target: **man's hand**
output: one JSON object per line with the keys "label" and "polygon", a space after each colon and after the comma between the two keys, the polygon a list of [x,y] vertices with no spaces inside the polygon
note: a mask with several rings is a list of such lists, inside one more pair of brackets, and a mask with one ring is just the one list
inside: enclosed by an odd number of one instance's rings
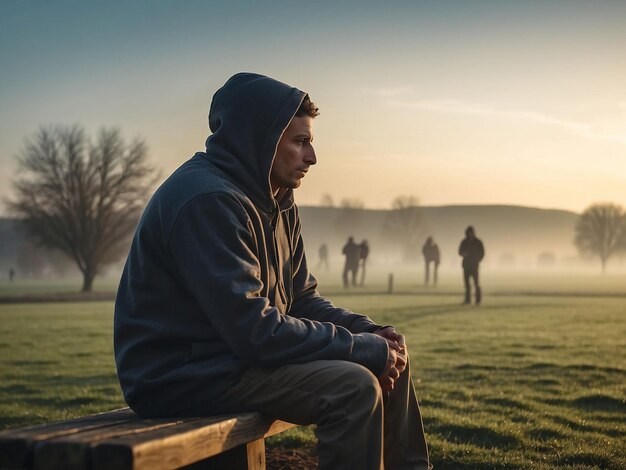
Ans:
{"label": "man's hand", "polygon": [[385,368],[383,372],[378,378],[379,383],[383,392],[388,392],[393,390],[394,386],[395,380],[399,377],[400,373],[396,367],[397,359],[397,350],[390,344],[396,344],[388,342],[389,344],[387,362]]}
{"label": "man's hand", "polygon": [[404,336],[396,332],[394,327],[389,326],[376,331],[374,333],[386,339],[389,345],[390,350],[393,349],[396,353],[396,362],[394,366],[398,371],[399,374],[405,370],[407,362],[408,353]]}

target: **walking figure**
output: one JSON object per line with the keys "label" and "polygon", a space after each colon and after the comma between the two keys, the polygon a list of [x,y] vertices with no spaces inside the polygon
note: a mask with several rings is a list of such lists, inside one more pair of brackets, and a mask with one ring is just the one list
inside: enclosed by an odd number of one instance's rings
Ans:
{"label": "walking figure", "polygon": [[323,243],[319,248],[318,252],[319,260],[317,265],[317,269],[320,269],[322,265],[324,265],[326,270],[329,270],[328,252],[328,248],[326,243]]}
{"label": "walking figure", "polygon": [[466,237],[461,243],[459,249],[459,255],[463,257],[462,265],[464,273],[465,295],[464,304],[471,304],[470,283],[470,279],[473,279],[475,291],[475,302],[478,306],[481,302],[481,290],[479,282],[479,274],[478,270],[480,261],[484,258],[485,251],[482,241],[475,236],[475,232],[473,226],[468,226],[465,232]]}
{"label": "walking figure", "polygon": [[440,263],[440,253],[438,245],[434,242],[432,236],[429,236],[426,241],[422,249],[422,253],[424,257],[425,263],[425,277],[424,284],[428,285],[430,278],[430,265],[432,262],[434,266],[433,271],[433,286],[437,286],[438,276],[438,267]]}
{"label": "walking figure", "polygon": [[[342,252],[345,257],[345,263],[342,277],[344,288],[347,288],[351,285],[356,288],[356,279],[359,266],[360,246],[354,242],[354,238],[350,236],[347,242],[343,247]],[[350,283],[348,276],[350,273]]]}
{"label": "walking figure", "polygon": [[360,245],[359,255],[360,265],[359,269],[361,270],[360,281],[360,286],[363,287],[364,285],[364,281],[366,273],[366,265],[369,253],[369,247],[368,242],[365,238]]}

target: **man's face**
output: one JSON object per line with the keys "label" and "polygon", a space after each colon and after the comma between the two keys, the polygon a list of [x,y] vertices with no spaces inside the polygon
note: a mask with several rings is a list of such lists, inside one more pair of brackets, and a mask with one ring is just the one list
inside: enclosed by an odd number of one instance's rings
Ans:
{"label": "man's face", "polygon": [[270,174],[270,180],[272,191],[275,195],[280,188],[296,188],[300,186],[301,180],[309,169],[310,166],[316,163],[316,156],[312,145],[313,137],[313,118],[308,116],[302,117],[294,117],[284,132],[278,144],[276,154]]}

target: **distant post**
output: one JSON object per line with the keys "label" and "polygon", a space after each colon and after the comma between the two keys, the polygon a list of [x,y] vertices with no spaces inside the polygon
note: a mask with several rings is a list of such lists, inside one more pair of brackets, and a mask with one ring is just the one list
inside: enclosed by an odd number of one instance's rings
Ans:
{"label": "distant post", "polygon": [[394,276],[393,273],[389,273],[388,280],[388,294],[392,294],[393,292],[393,280]]}

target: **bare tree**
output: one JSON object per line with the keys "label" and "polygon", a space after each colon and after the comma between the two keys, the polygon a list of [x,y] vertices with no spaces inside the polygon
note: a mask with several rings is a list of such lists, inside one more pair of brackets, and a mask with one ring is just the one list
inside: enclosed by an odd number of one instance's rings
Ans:
{"label": "bare tree", "polygon": [[322,207],[334,207],[334,200],[330,194],[326,193],[324,193],[321,198],[320,205]]}
{"label": "bare tree", "polygon": [[418,245],[418,231],[421,220],[419,208],[419,200],[413,196],[398,196],[392,201],[391,210],[387,217],[385,230],[389,237],[397,241],[403,248],[405,259],[413,259],[419,256],[419,252],[416,248]]}
{"label": "bare tree", "polygon": [[575,243],[580,253],[585,256],[596,256],[600,258],[602,266],[602,272],[605,272],[607,262],[611,256],[622,250],[626,250],[626,213],[623,207],[610,203],[591,204],[581,215],[576,226]]}
{"label": "bare tree", "polygon": [[28,139],[18,157],[18,176],[14,182],[15,197],[6,204],[22,221],[28,233],[42,245],[62,251],[74,261],[83,275],[82,292],[90,291],[95,277],[105,265],[118,259],[127,250],[129,238],[137,222],[150,187],[156,182],[157,176],[153,168],[147,164],[147,148],[143,141],[136,140],[126,145],[118,129],[102,129],[93,143],[79,126],[67,127],[42,128]]}
{"label": "bare tree", "polygon": [[417,208],[419,206],[419,202],[418,197],[412,196],[401,195],[396,197],[391,204],[391,210],[400,210],[413,208]]}

